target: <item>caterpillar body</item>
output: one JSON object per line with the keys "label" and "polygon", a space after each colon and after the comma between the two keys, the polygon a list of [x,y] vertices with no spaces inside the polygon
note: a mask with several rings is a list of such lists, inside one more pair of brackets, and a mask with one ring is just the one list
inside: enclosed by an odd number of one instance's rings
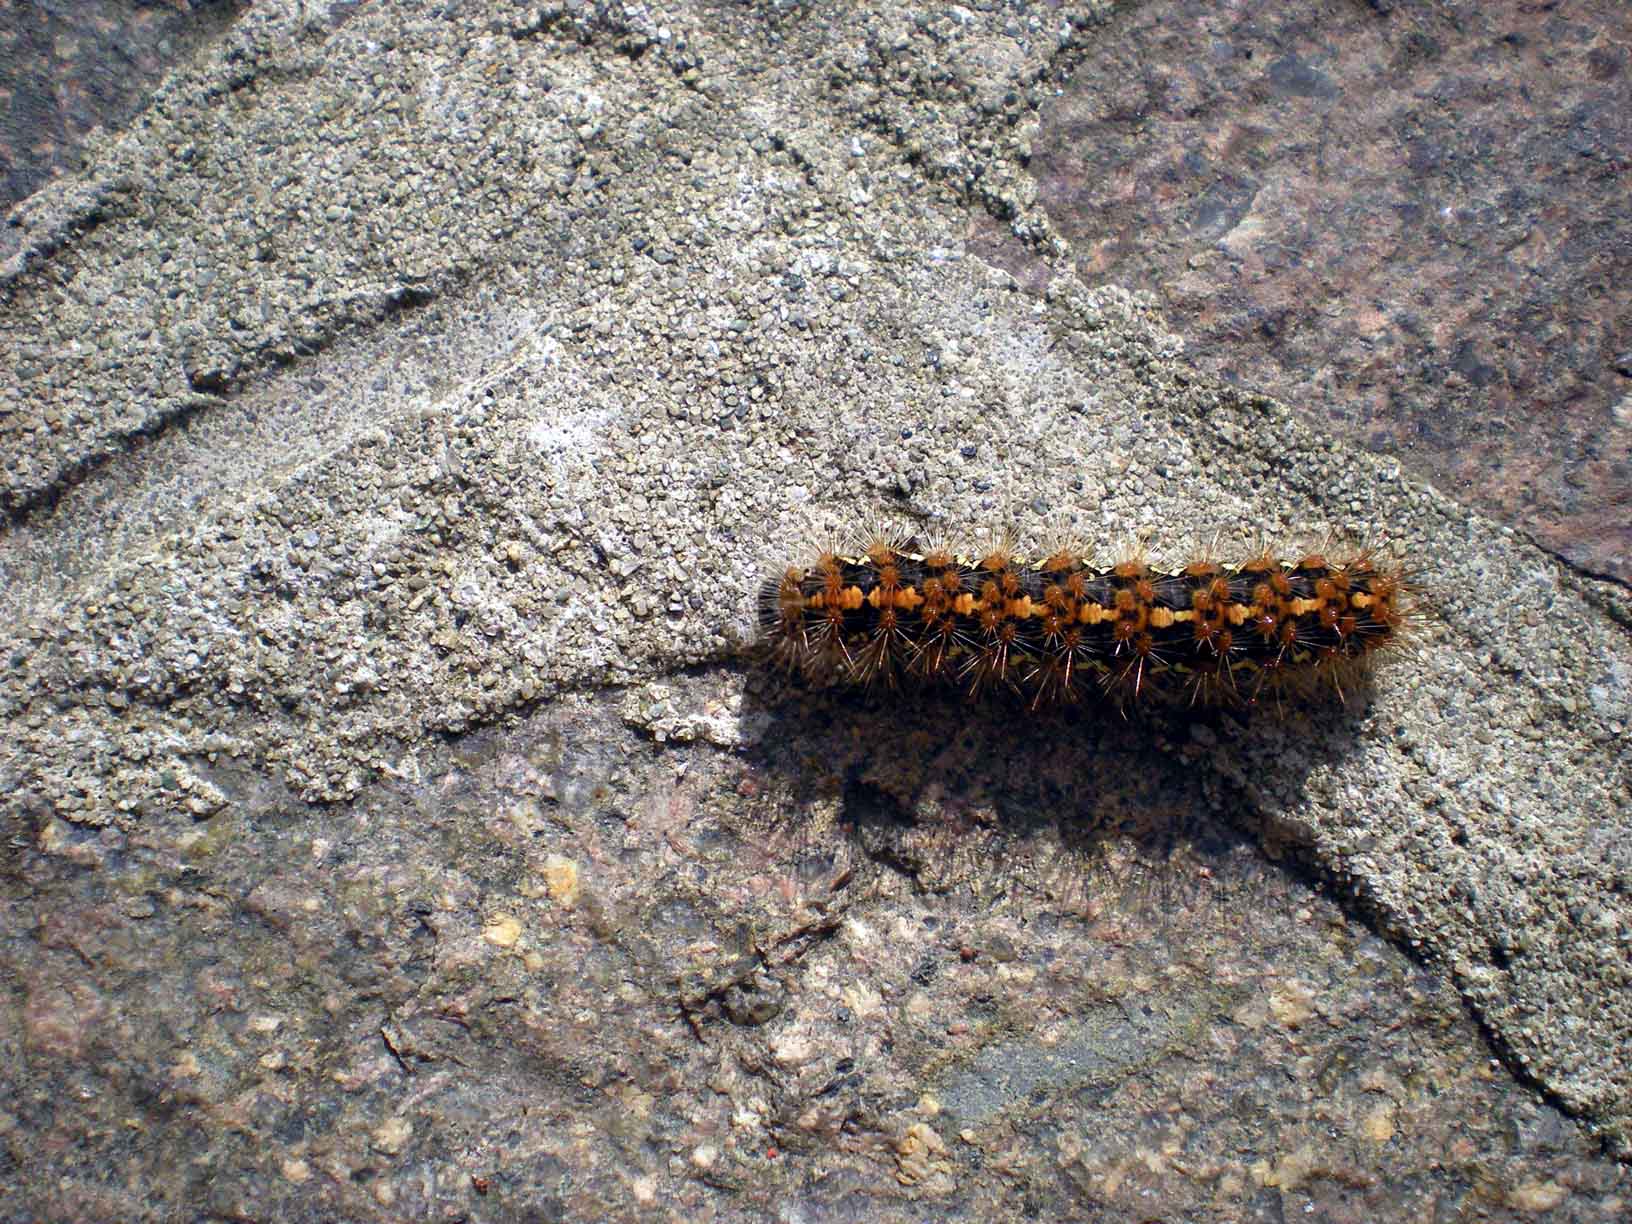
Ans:
{"label": "caterpillar body", "polygon": [[1323,688],[1342,695],[1381,652],[1399,642],[1408,612],[1404,574],[1365,551],[1339,562],[1317,552],[1286,560],[1264,551],[1233,567],[1201,559],[1169,573],[1135,555],[1101,568],[1068,548],[1031,562],[1002,547],[977,558],[877,537],[859,554],[825,550],[808,565],[791,565],[763,584],[760,600],[760,629],[773,657],[814,684],[959,686],[973,696],[1016,690],[1033,708],[1101,697],[1120,705],[1152,694],[1211,703],[1253,703],[1266,693]]}

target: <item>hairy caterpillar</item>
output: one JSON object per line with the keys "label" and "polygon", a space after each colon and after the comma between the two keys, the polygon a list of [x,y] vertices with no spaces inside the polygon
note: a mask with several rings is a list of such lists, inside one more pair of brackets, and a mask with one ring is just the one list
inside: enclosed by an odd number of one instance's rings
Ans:
{"label": "hairy caterpillar", "polygon": [[1137,555],[1100,568],[1069,549],[1029,562],[1003,546],[976,559],[940,547],[918,551],[915,542],[876,538],[858,555],[825,550],[808,565],[792,565],[764,583],[760,598],[760,628],[773,656],[813,684],[953,685],[976,697],[992,690],[1018,690],[1034,709],[1104,693],[1118,704],[1163,692],[1196,702],[1251,702],[1289,688],[1329,688],[1341,695],[1380,652],[1399,642],[1407,614],[1405,575],[1365,551],[1340,562],[1315,552],[1288,561],[1265,551],[1233,567],[1199,559],[1172,573],[1153,568]]}

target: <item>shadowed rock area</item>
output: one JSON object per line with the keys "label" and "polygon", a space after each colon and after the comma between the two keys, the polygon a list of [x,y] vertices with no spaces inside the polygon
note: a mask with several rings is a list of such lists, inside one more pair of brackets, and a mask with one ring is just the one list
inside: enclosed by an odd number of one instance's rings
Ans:
{"label": "shadowed rock area", "polygon": [[[172,65],[202,43],[222,32],[243,7],[239,0],[174,0],[161,6],[137,0],[15,0],[0,11],[0,208],[7,209],[53,178],[80,169],[80,149],[93,130],[121,126],[144,105],[152,88]],[[0,253],[12,254],[11,234],[0,229]]]}
{"label": "shadowed rock area", "polygon": [[[260,6],[160,90],[128,131],[92,143],[86,169],[26,201],[0,291],[4,793],[0,1173],[22,1218],[638,1218],[659,1209],[704,1218],[1426,1218],[1542,1212],[1589,1221],[1624,1213],[1631,1081],[1628,600],[1281,408],[1195,373],[1149,299],[1080,284],[1023,168],[1037,110],[1103,35],[1099,10],[696,5]],[[927,533],[1150,538],[1158,552],[1243,551],[1258,532],[1387,539],[1418,583],[1417,645],[1346,705],[1244,715],[981,710],[946,701],[791,692],[743,661],[759,577],[824,531],[888,516]],[[1053,273],[1039,294],[964,249],[974,218],[997,218]]]}

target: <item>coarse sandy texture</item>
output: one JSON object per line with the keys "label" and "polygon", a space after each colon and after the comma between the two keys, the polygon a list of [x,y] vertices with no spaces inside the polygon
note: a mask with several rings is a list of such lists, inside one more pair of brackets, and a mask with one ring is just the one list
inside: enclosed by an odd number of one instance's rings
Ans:
{"label": "coarse sandy texture", "polygon": [[[896,1077],[887,1103],[829,1117],[810,1083],[762,1109],[739,1099],[738,1073],[798,1076],[812,1043],[809,1012],[716,1071],[732,1127],[763,1145],[810,1144],[856,1156],[897,1188],[950,1195],[998,1154],[978,1128],[1060,1070],[1035,1051],[1145,1067],[1167,1040],[1112,1022],[1084,985],[1047,994],[1056,1028],[1031,1014],[1001,1016],[976,1048],[894,1065],[890,1024],[921,1016],[894,959],[941,889],[966,889],[915,859],[896,824],[1018,811],[1117,825],[1120,810],[1198,812],[1259,833],[1349,890],[1384,932],[1447,973],[1510,1066],[1625,1144],[1632,1121],[1632,814],[1624,743],[1632,673],[1621,590],[1576,579],[1509,532],[1314,433],[1274,405],[1191,375],[1148,303],[1058,275],[1043,301],[961,252],[977,209],[1010,221],[1018,238],[1065,257],[1033,206],[1022,159],[1038,91],[1095,35],[1090,8],[1027,14],[850,6],[261,6],[122,135],[104,140],[82,176],[33,198],[0,303],[4,789],[19,915],[91,892],[108,924],[188,910],[231,920],[212,930],[214,965],[168,979],[161,960],[121,988],[161,987],[162,1029],[190,1034],[187,1050],[153,1051],[131,1109],[196,1110],[236,1135],[280,1134],[283,1207],[228,1182],[213,1210],[350,1210],[358,1153],[322,1147],[330,1085],[434,1069],[434,1083],[475,1092],[460,1066],[494,1067],[523,1100],[529,1077],[599,1095],[549,1159],[575,1167],[599,1135],[631,1168],[629,1211],[673,1181],[734,1192],[776,1170],[729,1175],[722,1144],[617,1130],[660,1100],[701,1089],[673,1052],[678,1012],[702,1029],[775,1020],[727,996],[843,929],[849,1015],[891,1017],[852,1056],[884,1060]],[[962,535],[1004,526],[1038,540],[1069,524],[1107,546],[1143,533],[1181,553],[1223,527],[1222,552],[1258,534],[1383,537],[1412,561],[1421,591],[1419,649],[1380,676],[1372,700],[1288,721],[1227,718],[1177,732],[1028,727],[1026,752],[1003,758],[1002,717],[994,728],[961,711],[844,717],[744,693],[754,588],[822,529],[883,515]],[[136,1005],[113,1002],[82,914],[18,934],[5,1041],[36,1084],[85,1056]],[[621,753],[594,695],[685,673],[679,701],[637,701],[624,718],[648,733],[716,744],[697,793],[680,804],[645,779],[561,789],[561,761]],[[229,1056],[191,1047],[218,1009],[240,1016],[234,1039],[342,1017],[381,1060],[366,1072],[321,1044],[265,1054],[257,1093],[308,1105],[299,1128],[261,1117]],[[826,819],[853,829],[870,867],[904,868],[928,893],[873,890],[857,914],[806,895],[842,891],[850,840],[795,883]],[[460,754],[531,762],[482,818],[451,804],[474,766]],[[1209,1182],[1291,1193],[1319,1152],[1251,1178],[1221,1155]],[[595,1010],[547,1003],[584,989],[610,1009],[622,1054],[597,1061]],[[475,1003],[516,1008],[526,1041],[497,1069],[492,1042],[513,1042]],[[416,1132],[403,1115],[377,1122],[372,1158],[389,1164]],[[75,949],[90,980],[32,971],[42,947]],[[606,902],[586,917],[569,881],[593,861]],[[1179,1026],[1188,1041],[1246,1000],[1213,1000]],[[639,900],[691,882],[678,916],[651,914]],[[524,935],[537,914],[571,911],[556,939]],[[686,987],[683,965],[716,954],[726,970]],[[241,1004],[243,993],[274,992],[294,1021]],[[728,902],[729,864],[769,854]],[[1035,891],[1050,930],[1078,905]],[[1102,1170],[1083,1180],[1085,1201],[1117,1203]],[[796,837],[745,796],[807,819]],[[999,1065],[1026,1067],[1011,1094],[990,1090]],[[481,1049],[454,1051],[431,1032],[461,1028]],[[1058,1169],[1025,1184],[1059,1207]],[[936,1130],[936,1100],[977,1121]],[[355,871],[319,869],[336,845],[356,855]],[[1608,1186],[1579,1215],[1618,1209]],[[667,1012],[650,982],[679,977]]]}

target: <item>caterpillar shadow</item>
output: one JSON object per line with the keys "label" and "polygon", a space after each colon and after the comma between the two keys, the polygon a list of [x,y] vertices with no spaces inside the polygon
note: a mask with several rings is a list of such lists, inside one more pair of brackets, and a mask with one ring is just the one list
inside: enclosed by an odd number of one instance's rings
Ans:
{"label": "caterpillar shadow", "polygon": [[984,903],[1046,899],[1062,909],[1093,915],[1114,904],[1170,913],[1239,900],[1301,835],[1283,813],[1254,810],[1241,799],[1240,776],[1250,771],[1257,793],[1298,794],[1310,769],[1352,753],[1368,692],[1363,684],[1343,701],[1291,698],[1280,708],[1227,709],[1150,704],[1126,711],[1077,705],[1037,712],[1005,696],[976,702],[948,690],[879,691],[804,688],[760,670],[750,675],[743,712],[770,728],[746,755],[764,783],[758,814],[770,830],[825,832],[828,826],[850,839],[874,867],[926,892],[965,890]]}

